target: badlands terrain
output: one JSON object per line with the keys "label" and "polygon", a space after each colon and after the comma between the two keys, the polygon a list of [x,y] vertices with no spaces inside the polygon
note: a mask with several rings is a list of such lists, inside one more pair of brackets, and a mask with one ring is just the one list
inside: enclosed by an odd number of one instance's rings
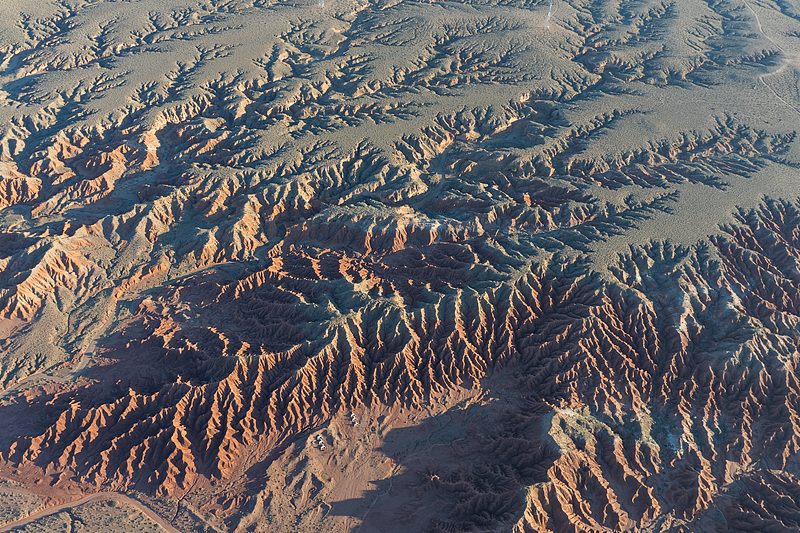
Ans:
{"label": "badlands terrain", "polygon": [[800,49],[800,3],[789,0],[0,0],[0,531],[296,532],[787,532],[800,530]]}

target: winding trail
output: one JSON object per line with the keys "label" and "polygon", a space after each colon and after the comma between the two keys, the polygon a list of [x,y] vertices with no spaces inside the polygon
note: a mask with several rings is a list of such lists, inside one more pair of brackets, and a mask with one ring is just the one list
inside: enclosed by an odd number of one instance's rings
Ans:
{"label": "winding trail", "polygon": [[545,21],[543,28],[546,30],[551,30],[551,23],[554,16],[558,12],[559,8],[558,0],[550,0],[549,4],[548,13],[546,14]]}
{"label": "winding trail", "polygon": [[399,464],[396,464],[393,469],[389,476],[389,485],[387,489],[384,493],[380,494],[374,499],[369,507],[361,518],[361,521],[357,529],[354,530],[354,533],[359,533],[363,527],[364,523],[367,516],[371,512],[377,501],[386,496],[390,493],[393,487],[393,480],[396,475],[399,468]]}
{"label": "winding trail", "polygon": [[126,504],[138,510],[159,526],[169,533],[182,533],[161,517],[149,508],[140,502],[121,493],[111,492],[103,492],[90,495],[83,498],[41,510],[26,517],[0,526],[0,533],[4,533],[9,532],[16,528],[24,526],[37,520],[86,503],[111,500]]}
{"label": "winding trail", "polygon": [[758,78],[762,85],[768,89],[772,94],[776,98],[781,102],[795,111],[800,115],[800,108],[787,101],[776,92],[764,79],[781,73],[792,63],[792,57],[788,55],[782,47],[770,37],[765,32],[756,11],[755,11],[747,0],[743,0],[743,3],[752,14],[755,20],[758,31],[765,39],[779,50],[783,56],[782,64],[775,71],[761,75]]}

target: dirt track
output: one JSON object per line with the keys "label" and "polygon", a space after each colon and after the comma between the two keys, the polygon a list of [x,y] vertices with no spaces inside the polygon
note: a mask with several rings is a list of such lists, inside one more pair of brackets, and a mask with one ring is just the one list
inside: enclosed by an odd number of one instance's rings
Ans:
{"label": "dirt track", "polygon": [[37,520],[77,506],[92,502],[108,500],[112,500],[130,505],[142,513],[166,531],[170,533],[181,533],[165,520],[150,509],[142,504],[138,501],[123,494],[110,492],[108,493],[96,493],[77,500],[41,510],[26,517],[4,525],[0,526],[0,533],[8,532],[36,521]]}
{"label": "dirt track", "polygon": [[795,112],[800,113],[799,109],[779,95],[764,79],[781,73],[791,64],[793,57],[787,56],[784,49],[764,32],[761,22],[756,12],[746,0],[744,4],[754,17],[758,31],[765,39],[781,51],[781,53],[785,56],[780,67],[774,71],[764,75],[760,75],[758,79],[772,94],[776,98],[788,107],[792,108]]}

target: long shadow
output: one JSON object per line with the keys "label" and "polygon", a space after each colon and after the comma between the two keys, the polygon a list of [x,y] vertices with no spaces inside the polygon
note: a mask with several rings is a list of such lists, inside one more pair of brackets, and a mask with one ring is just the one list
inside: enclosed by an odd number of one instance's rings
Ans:
{"label": "long shadow", "polygon": [[379,532],[421,532],[500,531],[508,529],[523,516],[525,509],[525,487],[547,480],[547,472],[558,455],[552,441],[542,439],[542,422],[550,409],[544,404],[522,397],[511,400],[500,400],[481,405],[457,406],[416,426],[393,429],[387,434],[380,452],[394,460],[396,465],[393,476],[372,482],[373,488],[360,497],[330,503],[329,516],[353,516],[362,522],[352,530],[360,533]]}

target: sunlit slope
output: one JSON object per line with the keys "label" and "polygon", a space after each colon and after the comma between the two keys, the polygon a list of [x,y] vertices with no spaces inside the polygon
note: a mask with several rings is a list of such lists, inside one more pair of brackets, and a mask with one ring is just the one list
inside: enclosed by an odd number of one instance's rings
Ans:
{"label": "sunlit slope", "polygon": [[[132,490],[182,504],[209,527],[270,531],[266,516],[281,530],[402,530],[408,523],[370,523],[370,512],[410,514],[419,530],[662,531],[797,527],[800,510],[784,502],[797,483],[798,419],[799,192],[800,11],[788,2],[555,2],[547,29],[548,2],[278,2],[142,2],[13,3],[0,28],[0,382],[6,391],[0,404],[2,474],[31,487],[46,473],[43,495]],[[302,466],[315,464],[305,439],[322,430],[331,440],[314,476]],[[396,436],[424,434],[434,422],[464,448],[443,453],[451,441]],[[385,491],[370,495],[368,483],[388,479]],[[364,419],[358,430],[345,422],[352,411]],[[423,505],[412,496],[423,487],[431,496]]]}

